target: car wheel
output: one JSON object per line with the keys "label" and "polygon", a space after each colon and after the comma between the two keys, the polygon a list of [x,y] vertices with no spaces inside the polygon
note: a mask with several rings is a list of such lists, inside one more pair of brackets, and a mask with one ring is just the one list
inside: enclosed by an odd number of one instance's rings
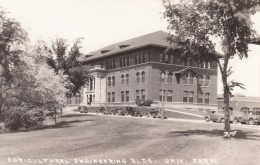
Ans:
{"label": "car wheel", "polygon": [[205,121],[208,122],[209,122],[210,118],[209,120],[209,117],[205,117]]}
{"label": "car wheel", "polygon": [[225,119],[223,118],[219,121],[222,123],[226,122],[225,121]]}
{"label": "car wheel", "polygon": [[248,125],[254,125],[254,120],[252,119],[250,119],[248,123],[250,124]]}
{"label": "car wheel", "polygon": [[238,124],[238,120],[237,119],[233,119],[233,124]]}

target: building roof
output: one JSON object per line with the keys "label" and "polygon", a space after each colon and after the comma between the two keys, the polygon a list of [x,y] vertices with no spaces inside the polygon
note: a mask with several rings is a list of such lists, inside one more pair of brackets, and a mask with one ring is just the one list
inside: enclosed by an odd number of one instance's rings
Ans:
{"label": "building roof", "polygon": [[110,45],[98,50],[89,53],[86,55],[90,57],[84,58],[83,58],[79,61],[86,62],[84,61],[89,61],[100,58],[109,56],[114,54],[123,52],[138,48],[140,48],[146,46],[150,46],[150,45],[166,47],[170,46],[169,42],[167,40],[167,36],[168,38],[169,34],[163,31],[159,31],[141,36],[131,39],[125,41]]}

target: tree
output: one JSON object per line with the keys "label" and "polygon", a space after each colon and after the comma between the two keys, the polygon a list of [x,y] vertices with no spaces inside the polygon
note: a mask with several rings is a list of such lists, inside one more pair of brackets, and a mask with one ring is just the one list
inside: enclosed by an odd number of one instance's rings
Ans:
{"label": "tree", "polygon": [[20,61],[20,59],[25,53],[26,44],[28,40],[27,37],[27,33],[21,28],[20,23],[13,19],[6,17],[6,16],[5,12],[0,10],[0,64],[0,116],[2,113],[2,108],[4,105],[5,100],[6,102],[5,96],[5,92],[9,91],[9,87],[13,80],[14,76],[12,73],[12,70],[14,66],[19,65]]}
{"label": "tree", "polygon": [[[207,58],[217,60],[222,79],[224,94],[225,118],[224,129],[225,135],[229,135],[230,131],[229,99],[233,87],[239,86],[243,88],[243,84],[236,82],[228,82],[228,78],[232,72],[231,67],[229,67],[229,61],[237,56],[241,59],[248,57],[248,41],[255,35],[255,31],[252,28],[252,23],[250,16],[254,14],[259,10],[260,0],[197,0],[191,1],[185,0],[181,0],[177,3],[172,3],[168,0],[163,2],[165,9],[164,16],[167,20],[169,24],[168,28],[173,35],[170,37],[170,41],[173,45],[175,43],[174,47],[181,49],[183,54],[188,54],[194,56],[199,59],[203,59]],[[222,58],[219,58],[219,54],[216,50],[216,43],[212,42],[214,38],[219,39],[222,46],[224,54]]]}
{"label": "tree", "polygon": [[52,42],[52,48],[53,56],[48,58],[47,62],[49,66],[50,66],[55,69],[56,73],[60,71],[64,71],[64,74],[68,75],[69,80],[72,82],[71,86],[68,86],[69,92],[67,92],[67,97],[71,97],[75,95],[80,89],[83,85],[84,86],[87,80],[87,75],[86,71],[78,60],[78,58],[83,55],[82,54],[80,50],[81,48],[80,44],[81,44],[80,38],[76,39],[69,51],[68,50],[69,45],[68,45],[66,40],[62,38],[57,38],[56,40]]}

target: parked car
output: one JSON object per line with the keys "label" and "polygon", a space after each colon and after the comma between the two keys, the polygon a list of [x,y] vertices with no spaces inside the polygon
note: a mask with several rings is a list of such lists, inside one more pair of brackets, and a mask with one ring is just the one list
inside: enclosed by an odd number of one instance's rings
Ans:
{"label": "parked car", "polygon": [[88,113],[87,107],[85,106],[78,106],[78,111],[81,113]]}
{"label": "parked car", "polygon": [[240,116],[239,119],[242,124],[247,123],[245,124],[254,125],[256,122],[256,124],[260,124],[260,110],[258,109],[254,109],[252,110],[245,110],[243,111],[243,115]]}
{"label": "parked car", "polygon": [[142,117],[142,114],[140,110],[139,111],[137,107],[126,107],[127,115],[135,116],[138,117]]}
{"label": "parked car", "polygon": [[[213,122],[217,122],[224,123],[225,119],[224,121],[224,111],[222,110],[208,110],[206,113],[204,118],[206,122],[213,121]],[[235,124],[239,123],[240,119],[239,121],[239,115],[240,117],[239,113],[236,113],[232,111],[230,111],[230,122],[234,124]]]}

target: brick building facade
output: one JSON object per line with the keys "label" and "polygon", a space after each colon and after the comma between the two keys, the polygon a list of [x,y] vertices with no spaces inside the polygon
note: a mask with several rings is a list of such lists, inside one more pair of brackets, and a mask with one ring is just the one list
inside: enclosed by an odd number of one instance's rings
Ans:
{"label": "brick building facade", "polygon": [[168,34],[162,31],[156,32],[111,45],[96,51],[90,53],[81,59],[92,78],[76,97],[68,100],[68,104],[103,105],[101,104],[114,105],[124,105],[135,104],[135,99],[153,100],[154,104],[161,104],[163,100],[166,106],[209,106],[213,107],[217,105],[217,65],[216,61],[200,61],[189,58],[182,58],[175,50],[165,51],[169,49],[169,44],[167,40]]}

